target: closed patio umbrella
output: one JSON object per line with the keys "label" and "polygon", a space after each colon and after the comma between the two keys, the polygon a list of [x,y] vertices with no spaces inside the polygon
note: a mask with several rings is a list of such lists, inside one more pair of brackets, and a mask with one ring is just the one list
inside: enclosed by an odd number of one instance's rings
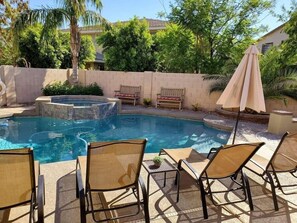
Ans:
{"label": "closed patio umbrella", "polygon": [[266,111],[260,71],[259,66],[258,56],[259,52],[255,45],[251,45],[245,52],[245,54],[232,77],[229,82],[216,104],[222,105],[222,108],[237,108],[239,109],[236,121],[234,132],[233,140],[232,144],[234,144],[240,112],[248,108],[249,108],[257,112],[264,112]]}

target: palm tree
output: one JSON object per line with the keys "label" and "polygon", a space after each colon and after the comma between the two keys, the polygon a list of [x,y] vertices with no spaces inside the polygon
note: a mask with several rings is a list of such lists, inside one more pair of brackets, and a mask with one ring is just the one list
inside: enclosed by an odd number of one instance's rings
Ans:
{"label": "palm tree", "polygon": [[[20,15],[17,20],[14,26],[16,41],[20,33],[27,25],[37,23],[43,23],[42,38],[46,40],[47,36],[52,30],[62,26],[69,23],[70,33],[70,45],[72,57],[72,67],[73,71],[72,76],[72,83],[78,83],[78,61],[80,49],[81,41],[78,23],[81,22],[85,25],[93,25],[101,23],[107,23],[101,15],[102,4],[101,0],[57,0],[57,4],[61,7],[57,8],[43,7],[40,9],[28,10]],[[87,5],[94,7],[99,13],[91,10],[87,10]]]}
{"label": "palm tree", "polygon": [[[286,97],[290,97],[297,100],[297,68],[291,68],[287,67],[282,69],[273,70],[271,65],[269,72],[265,69],[263,64],[262,66],[261,72],[262,76],[262,80],[264,95],[266,99],[275,99],[282,100],[286,105]],[[203,76],[203,80],[215,80],[210,86],[209,92],[224,91],[232,76],[229,72],[228,74],[221,74],[215,75],[211,74],[207,74]],[[270,63],[265,66],[269,67]]]}
{"label": "palm tree", "polygon": [[[278,99],[283,100],[286,104],[286,97],[290,97],[297,100],[297,69],[292,69],[286,68],[288,69],[280,70],[276,76],[262,74],[262,80],[264,95],[266,99]],[[226,74],[222,75],[205,75],[203,80],[217,80],[211,84],[209,91],[210,93],[218,91],[223,91],[226,87],[228,83],[232,76],[232,74]]]}

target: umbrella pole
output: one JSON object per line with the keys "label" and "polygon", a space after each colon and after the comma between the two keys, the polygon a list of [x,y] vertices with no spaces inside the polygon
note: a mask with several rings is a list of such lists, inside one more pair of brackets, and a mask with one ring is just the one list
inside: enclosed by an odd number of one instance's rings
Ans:
{"label": "umbrella pole", "polygon": [[234,145],[236,134],[239,120],[240,112],[240,110],[239,110],[237,115],[235,127],[234,132],[233,138],[232,145]]}

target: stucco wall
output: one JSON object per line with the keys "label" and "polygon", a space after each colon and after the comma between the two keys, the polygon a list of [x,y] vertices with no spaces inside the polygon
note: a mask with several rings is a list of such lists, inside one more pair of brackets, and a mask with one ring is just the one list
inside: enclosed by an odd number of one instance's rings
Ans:
{"label": "stucco wall", "polygon": [[283,110],[292,112],[294,116],[297,116],[297,101],[291,98],[287,97],[286,98],[286,103],[282,100],[274,100],[270,99],[265,101],[266,103],[266,109],[268,113],[272,112],[274,110]]}
{"label": "stucco wall", "polygon": [[137,86],[141,86],[141,96],[143,99],[145,85],[144,87],[144,77],[145,73],[139,72],[125,72],[103,71],[99,71],[95,70],[93,71],[86,71],[86,75],[85,82],[86,85],[96,82],[102,89],[104,93],[105,96],[110,97],[114,97],[114,90],[119,90],[120,84],[125,85]]}
{"label": "stucco wall", "polygon": [[[105,96],[110,97],[114,97],[114,90],[118,90],[121,84],[135,86],[141,86],[141,97],[140,101],[142,104],[143,98],[151,98],[155,104],[157,92],[159,93],[161,87],[174,88],[186,88],[184,107],[190,109],[192,108],[192,105],[197,103],[203,109],[211,111],[215,110],[217,101],[221,93],[215,93],[209,94],[209,87],[212,81],[203,81],[203,74],[197,74],[172,73],[144,72],[126,72],[104,71],[93,71],[79,70],[79,80],[81,84],[86,85],[96,82],[103,90]],[[37,97],[41,96],[41,89],[49,83],[56,81],[64,82],[68,77],[72,70],[52,69],[26,68],[17,68],[10,66],[0,66],[0,77],[7,87],[7,92],[0,100],[1,105],[6,104],[9,106],[16,104],[27,103],[33,103]],[[293,112],[294,115],[297,116],[297,101],[287,97],[287,107],[281,100],[266,100],[266,108],[268,113],[274,110],[285,110]]]}
{"label": "stucco wall", "polygon": [[3,66],[4,68],[2,69],[4,73],[0,76],[4,76],[4,82],[7,87],[6,93],[5,95],[8,106],[16,104],[26,103],[30,103],[34,102],[36,98],[42,94],[42,88],[48,84],[55,81],[59,81],[63,82],[67,80],[67,70],[59,69],[52,69],[30,68],[23,68],[8,66]]}
{"label": "stucco wall", "polygon": [[201,74],[168,73],[148,72],[124,72],[102,71],[86,71],[85,76],[86,84],[90,84],[96,82],[103,90],[105,96],[110,97],[114,97],[114,90],[119,90],[120,84],[125,85],[137,86],[141,86],[141,97],[140,101],[142,102],[143,98],[151,98],[154,105],[157,95],[160,91],[161,87],[170,88],[186,88],[185,95],[184,108],[192,108],[192,105],[197,103],[204,109],[210,110],[214,110],[216,106],[215,104],[220,94],[218,93],[214,93],[210,95],[208,90],[209,88],[210,81],[204,81]]}
{"label": "stucco wall", "polygon": [[201,107],[208,110],[214,110],[216,106],[215,104],[220,94],[209,94],[209,89],[210,81],[203,81],[203,74],[196,74],[174,73],[154,73],[153,75],[152,98],[155,102],[158,92],[159,94],[161,87],[170,88],[185,88],[185,96],[184,107],[188,108],[192,108],[192,104],[197,104]]}

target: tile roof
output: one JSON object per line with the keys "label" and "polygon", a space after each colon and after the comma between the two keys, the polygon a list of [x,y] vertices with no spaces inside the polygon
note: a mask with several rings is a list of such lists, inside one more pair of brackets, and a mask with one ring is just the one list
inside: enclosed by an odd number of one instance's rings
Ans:
{"label": "tile roof", "polygon": [[[150,29],[154,29],[154,30],[159,28],[161,29],[165,29],[165,27],[168,22],[168,21],[156,19],[141,18],[143,19],[138,19],[141,21],[146,20],[148,22],[149,28]],[[91,26],[79,27],[80,31],[91,31],[100,30],[100,25],[93,25],[95,26]],[[117,21],[119,22],[114,22],[110,24],[116,24],[120,22],[121,23],[127,23],[130,21]],[[69,31],[69,29],[62,29],[62,31]]]}
{"label": "tile roof", "polygon": [[[142,21],[145,20],[148,22],[149,26],[149,28],[156,27],[165,27],[168,22],[168,21],[156,19],[143,18],[138,20]],[[130,21],[128,21],[118,21],[121,23],[126,23]],[[116,24],[117,22],[113,23],[111,24]]]}

